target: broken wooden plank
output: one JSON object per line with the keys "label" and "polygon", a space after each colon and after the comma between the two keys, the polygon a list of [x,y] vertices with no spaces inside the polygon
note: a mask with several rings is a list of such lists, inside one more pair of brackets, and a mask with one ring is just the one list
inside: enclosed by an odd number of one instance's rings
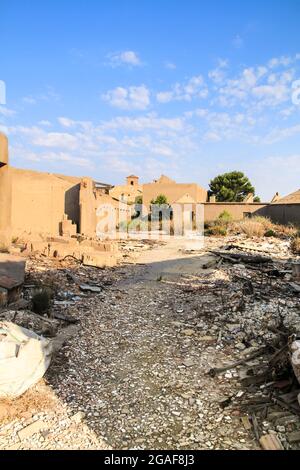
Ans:
{"label": "broken wooden plank", "polygon": [[260,441],[260,431],[256,415],[254,414],[252,414],[251,417],[254,433],[257,440]]}
{"label": "broken wooden plank", "polygon": [[230,253],[230,255],[226,252],[211,250],[210,252],[222,258],[227,259],[230,261],[233,260],[245,263],[254,264],[260,264],[271,263],[272,259],[268,257],[257,255],[251,255],[239,253]]}
{"label": "broken wooden plank", "polygon": [[272,433],[262,436],[259,440],[260,444],[264,451],[265,450],[273,450],[271,451],[278,450],[284,450],[284,449],[281,442],[276,434],[270,434]]}
{"label": "broken wooden plank", "polygon": [[69,315],[66,315],[62,313],[58,312],[53,312],[55,313],[52,313],[53,318],[63,321],[68,322],[66,323],[74,324],[78,323],[79,320],[78,320],[74,318]]}
{"label": "broken wooden plank", "polygon": [[227,365],[223,367],[210,369],[208,373],[211,377],[215,377],[218,373],[226,372],[225,371],[236,368],[237,366],[242,365],[253,359],[262,355],[267,351],[267,347],[263,347],[245,358],[237,361],[233,363]]}
{"label": "broken wooden plank", "polygon": [[300,431],[295,431],[287,434],[287,438],[289,443],[295,443],[300,442]]}

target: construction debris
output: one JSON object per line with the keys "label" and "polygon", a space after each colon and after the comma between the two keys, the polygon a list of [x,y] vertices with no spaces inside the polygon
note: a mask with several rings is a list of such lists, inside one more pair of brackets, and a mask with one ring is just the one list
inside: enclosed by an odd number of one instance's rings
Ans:
{"label": "construction debris", "polygon": [[282,446],[281,442],[276,434],[266,434],[260,438],[260,443],[264,451],[265,450],[272,450],[270,451],[279,450],[284,450],[283,446]]}
{"label": "construction debris", "polygon": [[21,296],[22,286],[24,284],[25,270],[25,266],[26,262],[24,258],[19,257],[3,253],[0,253],[0,308],[6,307],[9,304],[15,302],[19,300]]}

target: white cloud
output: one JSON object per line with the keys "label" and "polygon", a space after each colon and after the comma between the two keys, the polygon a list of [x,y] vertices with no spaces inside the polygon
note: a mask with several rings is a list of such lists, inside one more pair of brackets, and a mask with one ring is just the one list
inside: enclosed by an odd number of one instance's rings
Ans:
{"label": "white cloud", "polygon": [[281,141],[294,136],[296,135],[300,135],[300,125],[290,126],[292,127],[282,128],[277,128],[272,130],[264,139],[264,143],[271,144]]}
{"label": "white cloud", "polygon": [[165,64],[165,68],[169,69],[170,70],[175,70],[177,68],[176,64],[175,64],[171,62],[166,62]]}
{"label": "white cloud", "polygon": [[47,87],[45,91],[44,92],[26,96],[22,98],[23,103],[31,105],[35,105],[39,103],[40,102],[48,102],[59,101],[60,99],[60,95],[55,91],[53,87]]}
{"label": "white cloud", "polygon": [[290,65],[293,61],[292,57],[285,56],[281,56],[281,57],[271,59],[268,63],[269,68],[273,68],[283,65],[281,66],[286,66]]}
{"label": "white cloud", "polygon": [[40,120],[38,124],[41,126],[50,127],[52,126],[50,125],[52,125],[50,121],[46,120],[41,120],[41,122]]}
{"label": "white cloud", "polygon": [[50,147],[65,148],[71,150],[76,149],[78,142],[76,138],[72,135],[66,133],[52,132],[53,133],[48,133],[44,135],[38,135],[34,137],[32,143],[35,145],[45,147]]}
{"label": "white cloud", "polygon": [[53,147],[65,149],[74,150],[78,147],[78,141],[77,137],[71,134],[58,132],[47,132],[43,129],[39,127],[35,126],[31,127],[18,126],[9,128],[10,133],[18,136],[22,135],[29,140],[32,145],[42,147]]}
{"label": "white cloud", "polygon": [[25,97],[21,100],[25,103],[28,104],[32,105],[31,104],[33,105],[37,103],[37,99],[32,97],[33,96],[28,96],[26,97]]}
{"label": "white cloud", "polygon": [[132,86],[128,88],[118,87],[114,89],[107,92],[106,94],[102,95],[102,99],[108,102],[111,106],[127,110],[144,110],[149,107],[150,103],[150,92],[144,84],[140,86]]}
{"label": "white cloud", "polygon": [[159,103],[167,103],[173,101],[190,101],[194,98],[206,98],[208,94],[208,90],[203,78],[200,74],[191,78],[186,82],[182,84],[177,82],[170,90],[157,93],[156,98]]}
{"label": "white cloud", "polygon": [[173,131],[183,131],[185,128],[185,121],[181,118],[162,118],[158,117],[154,114],[149,115],[136,118],[126,117],[118,117],[104,123],[102,125],[104,129],[115,129],[139,132],[143,132],[149,130],[164,132]]}
{"label": "white cloud", "polygon": [[4,106],[0,106],[0,115],[4,116],[5,117],[10,117],[15,115],[16,113],[15,111],[8,108]]}
{"label": "white cloud", "polygon": [[74,126],[75,122],[75,121],[68,118],[63,117],[59,117],[58,120],[58,121],[63,127],[70,128]]}
{"label": "white cloud", "polygon": [[165,92],[161,92],[157,93],[156,97],[158,102],[161,103],[167,103],[173,100],[174,96],[173,92],[167,91]]}
{"label": "white cloud", "polygon": [[258,86],[253,88],[252,92],[255,97],[262,99],[267,103],[271,105],[285,101],[289,98],[289,91],[285,85],[284,85],[279,84],[274,86],[268,85],[264,85]]}
{"label": "white cloud", "polygon": [[[98,168],[100,172],[107,168],[123,175],[135,170],[145,177],[151,173],[151,177],[155,175],[156,169],[161,167],[163,161],[167,160],[166,164],[163,164],[165,173],[167,168],[174,168],[177,161],[182,161],[187,151],[193,148],[192,128],[183,117],[165,118],[152,113],[134,118],[130,116],[120,116],[110,120],[96,123],[75,120],[68,117],[59,117],[57,121],[58,131],[48,133],[43,125],[29,127],[19,126],[9,128],[9,133],[17,151],[13,152],[13,159],[19,160],[26,159],[32,162],[45,162],[45,170],[50,164],[60,172],[63,162],[69,162],[75,166],[91,168]],[[94,169],[92,176],[96,177]]]}
{"label": "white cloud", "polygon": [[108,56],[110,60],[110,65],[115,67],[116,66],[126,65],[133,66],[141,66],[142,64],[138,54],[135,52],[131,50],[127,50],[122,52],[111,54]]}
{"label": "white cloud", "polygon": [[[258,110],[268,106],[273,107],[277,106],[291,99],[291,83],[294,77],[295,71],[292,69],[282,69],[276,73],[265,66],[259,66],[257,67],[250,67],[243,69],[237,78],[226,78],[222,83],[217,92],[219,96],[217,100],[221,106],[230,107],[237,105],[252,106]],[[287,60],[285,63],[289,63]]]}
{"label": "white cloud", "polygon": [[215,83],[218,84],[222,82],[225,79],[226,75],[226,70],[228,67],[228,60],[223,59],[219,59],[218,62],[218,66],[214,69],[210,71],[209,71],[208,75],[211,80]]}

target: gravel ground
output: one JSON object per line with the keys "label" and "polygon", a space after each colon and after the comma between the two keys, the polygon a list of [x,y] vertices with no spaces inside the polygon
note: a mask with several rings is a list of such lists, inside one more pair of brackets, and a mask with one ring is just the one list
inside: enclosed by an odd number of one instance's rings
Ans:
{"label": "gravel ground", "polygon": [[199,329],[188,328],[183,323],[195,318],[195,312],[187,302],[186,295],[177,279],[186,272],[190,275],[199,268],[199,258],[179,256],[177,246],[168,251],[168,247],[160,247],[139,259],[147,261],[145,266],[130,266],[124,269],[122,280],[110,288],[103,299],[95,297],[81,322],[81,330],[78,336],[65,346],[50,371],[48,378],[59,398],[67,403],[71,409],[85,413],[88,425],[99,436],[103,437],[113,449],[139,448],[144,449],[225,449],[256,448],[256,444],[251,435],[241,426],[238,411],[221,409],[220,404],[228,394],[238,393],[239,387],[224,377],[215,380],[206,375],[212,366],[228,359],[228,351],[216,348],[216,338],[210,336],[206,325]]}

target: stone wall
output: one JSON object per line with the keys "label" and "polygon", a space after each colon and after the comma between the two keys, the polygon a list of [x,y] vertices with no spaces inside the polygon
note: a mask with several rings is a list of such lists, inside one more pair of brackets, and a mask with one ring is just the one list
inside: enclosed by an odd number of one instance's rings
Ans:
{"label": "stone wall", "polygon": [[259,211],[259,215],[265,216],[270,218],[273,222],[281,224],[286,225],[290,223],[296,225],[300,227],[300,203],[296,203],[294,204],[271,204]]}

